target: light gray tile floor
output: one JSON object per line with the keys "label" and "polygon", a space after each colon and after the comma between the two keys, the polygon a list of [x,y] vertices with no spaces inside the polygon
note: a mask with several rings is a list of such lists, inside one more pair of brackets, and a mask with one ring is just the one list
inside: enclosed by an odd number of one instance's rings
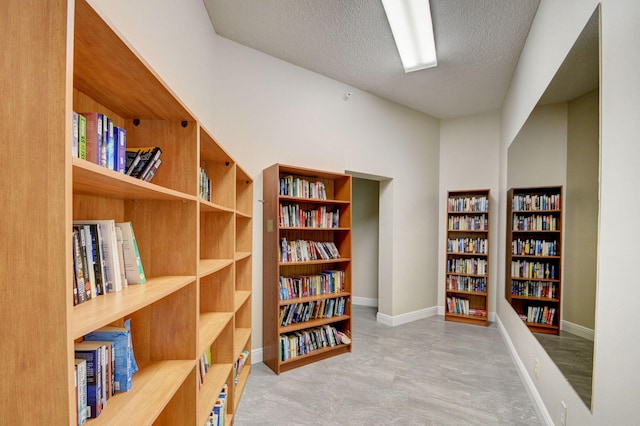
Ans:
{"label": "light gray tile floor", "polygon": [[236,426],[267,425],[403,425],[540,425],[535,411],[496,325],[486,327],[446,322],[441,315],[390,328],[375,321],[376,308],[353,306],[353,351],[277,375],[263,364],[254,364],[234,420]]}

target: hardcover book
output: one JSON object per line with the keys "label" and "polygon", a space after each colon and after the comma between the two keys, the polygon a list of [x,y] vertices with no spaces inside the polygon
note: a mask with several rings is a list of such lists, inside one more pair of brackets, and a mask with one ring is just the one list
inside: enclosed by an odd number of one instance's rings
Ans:
{"label": "hardcover book", "polygon": [[103,143],[103,114],[95,112],[82,112],[81,115],[85,117],[86,121],[86,160],[98,165],[101,165],[101,155]]}
{"label": "hardcover book", "polygon": [[105,270],[107,277],[105,281],[107,292],[116,292],[122,290],[123,284],[120,272],[120,257],[118,253],[118,249],[115,222],[112,218],[107,220],[75,220],[73,225],[83,225],[87,224],[92,225],[98,225],[100,229],[101,244],[101,248],[104,255],[105,265]]}

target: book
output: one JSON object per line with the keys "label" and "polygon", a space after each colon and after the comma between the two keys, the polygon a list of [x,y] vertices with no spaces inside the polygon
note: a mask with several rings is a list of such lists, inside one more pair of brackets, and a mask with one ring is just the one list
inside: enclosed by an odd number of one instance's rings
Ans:
{"label": "book", "polygon": [[128,286],[128,282],[126,276],[124,255],[123,242],[123,237],[121,228],[116,226],[115,229],[116,234],[117,250],[118,255],[119,259],[119,273],[123,288]]}
{"label": "book", "polygon": [[132,175],[133,171],[137,166],[140,161],[141,157],[141,153],[140,149],[136,148],[125,148],[126,163],[125,164],[125,174]]}
{"label": "book", "polygon": [[137,366],[134,354],[130,328],[125,324],[126,327],[106,326],[92,332],[84,336],[85,341],[110,341],[114,343],[114,373],[113,392],[126,392],[132,389],[132,377],[137,370]]}
{"label": "book", "polygon": [[101,153],[103,141],[103,114],[95,112],[82,112],[81,115],[85,117],[86,121],[86,157],[85,159],[95,164],[101,165]]}
{"label": "book", "polygon": [[102,367],[103,344],[99,342],[82,341],[74,344],[75,358],[86,360],[87,394],[87,413],[89,418],[97,418],[102,411],[103,407],[102,376]]}
{"label": "book", "polygon": [[115,129],[114,124],[112,119],[106,116],[106,132],[104,137],[105,143],[105,162],[104,166],[112,170],[116,170],[116,158],[115,135]]}
{"label": "book", "polygon": [[86,226],[78,226],[81,238],[81,244],[84,250],[86,265],[89,281],[89,291],[87,291],[87,298],[90,299],[96,297],[97,287],[96,289],[95,267],[95,263],[93,244],[89,226],[85,225]]}
{"label": "book", "polygon": [[72,230],[72,240],[73,256],[75,280],[75,288],[77,295],[77,304],[84,303],[87,299],[85,281],[86,283],[86,274],[82,257],[82,252],[79,229],[77,227]]}
{"label": "book", "polygon": [[140,160],[136,166],[131,173],[131,176],[138,178],[141,178],[148,170],[148,169],[152,167],[154,162],[159,158],[162,153],[161,148],[156,146],[151,146],[147,147],[136,148],[140,150]]}
{"label": "book", "polygon": [[152,166],[141,178],[146,181],[151,181],[155,175],[158,169],[162,163],[162,159],[158,158],[154,163]]}
{"label": "book", "polygon": [[87,419],[87,380],[86,359],[75,359],[74,362],[75,382],[76,392],[77,418],[77,422],[78,426],[85,424]]}
{"label": "book", "polygon": [[120,274],[120,257],[118,253],[118,249],[115,222],[112,218],[105,220],[74,220],[74,225],[83,225],[87,224],[92,225],[98,225],[101,239],[101,249],[104,255],[105,264],[104,269],[107,277],[105,281],[106,285],[106,292],[114,292],[121,291],[123,287],[122,278]]}
{"label": "book", "polygon": [[124,266],[126,278],[128,284],[142,284],[146,283],[146,279],[137,241],[135,235],[132,222],[124,222],[116,223],[116,227],[119,228],[122,234],[122,246],[123,250]]}
{"label": "book", "polygon": [[88,225],[93,249],[94,267],[95,282],[96,286],[94,296],[105,294],[106,283],[105,282],[106,276],[104,254],[101,245],[101,238],[99,225],[93,224]]}
{"label": "book", "polygon": [[77,112],[73,111],[72,114],[72,156],[77,158],[79,150],[79,143],[78,120],[79,120]]}
{"label": "book", "polygon": [[86,146],[87,127],[86,118],[82,114],[78,114],[78,157],[85,160],[87,159]]}
{"label": "book", "polygon": [[127,158],[126,153],[126,129],[119,127],[114,127],[114,161],[115,163],[114,170],[120,173],[126,173],[126,162]]}
{"label": "book", "polygon": [[104,114],[102,122],[103,126],[102,138],[102,142],[100,146],[99,155],[99,164],[103,167],[107,167],[107,154],[108,132],[108,122],[109,118]]}

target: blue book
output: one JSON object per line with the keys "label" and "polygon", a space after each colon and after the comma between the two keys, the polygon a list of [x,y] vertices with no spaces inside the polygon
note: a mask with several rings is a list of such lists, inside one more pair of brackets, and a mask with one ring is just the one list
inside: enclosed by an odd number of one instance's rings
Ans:
{"label": "blue book", "polygon": [[72,114],[72,156],[76,158],[79,157],[79,116],[77,112],[73,111]]}
{"label": "blue book", "polygon": [[115,165],[116,165],[115,156],[115,146],[114,139],[115,141],[114,130],[114,124],[112,119],[108,117],[105,117],[106,128],[106,132],[104,136],[105,145],[104,152],[104,162],[102,165],[106,167],[111,170],[116,170]]}
{"label": "blue book", "polygon": [[110,341],[114,342],[115,354],[115,366],[114,383],[113,387],[115,392],[126,392],[132,389],[132,379],[133,375],[137,370],[137,366],[134,356],[130,328],[126,327],[106,326],[84,336],[84,339],[90,341]]}
{"label": "blue book", "polygon": [[114,127],[114,158],[115,166],[114,170],[120,173],[126,173],[126,130],[122,128],[118,127]]}
{"label": "blue book", "polygon": [[102,355],[104,350],[101,342],[95,342],[84,341],[79,343],[74,343],[75,359],[84,359],[86,362],[86,370],[87,378],[86,383],[87,395],[88,417],[95,418],[99,416],[103,408],[103,389],[102,391],[103,378],[102,374],[103,368],[103,364]]}

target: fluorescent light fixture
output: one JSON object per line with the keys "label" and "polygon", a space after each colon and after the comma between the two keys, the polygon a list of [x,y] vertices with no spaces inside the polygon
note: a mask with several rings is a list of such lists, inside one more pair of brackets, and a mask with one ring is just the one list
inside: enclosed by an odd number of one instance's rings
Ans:
{"label": "fluorescent light fixture", "polygon": [[436,66],[437,62],[429,0],[382,0],[383,5],[406,73]]}

